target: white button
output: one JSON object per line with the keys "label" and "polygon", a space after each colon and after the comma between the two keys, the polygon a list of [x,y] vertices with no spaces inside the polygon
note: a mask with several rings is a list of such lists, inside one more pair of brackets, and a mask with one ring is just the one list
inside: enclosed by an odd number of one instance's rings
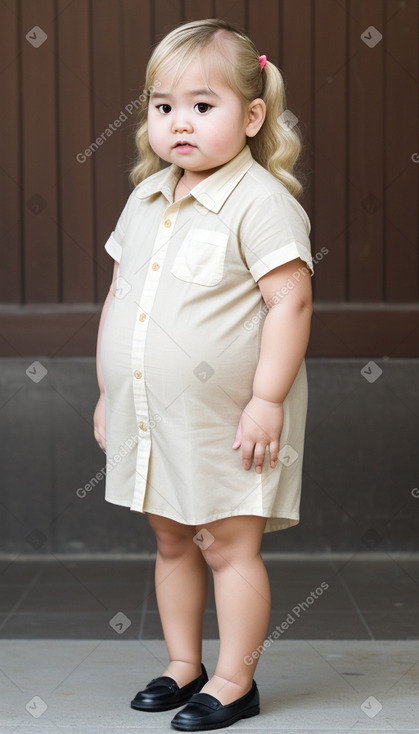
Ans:
{"label": "white button", "polygon": [[153,271],[157,271],[160,267],[159,263],[155,262],[154,262],[151,267],[151,268]]}
{"label": "white button", "polygon": [[142,376],[142,372],[138,370],[135,370],[134,373],[135,378],[140,379]]}
{"label": "white button", "polygon": [[165,219],[163,223],[166,228],[170,228],[172,225],[172,221],[169,219]]}

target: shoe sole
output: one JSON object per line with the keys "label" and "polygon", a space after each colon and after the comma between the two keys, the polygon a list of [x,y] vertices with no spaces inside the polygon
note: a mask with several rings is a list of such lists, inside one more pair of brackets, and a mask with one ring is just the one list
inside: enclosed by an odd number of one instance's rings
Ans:
{"label": "shoe sole", "polygon": [[185,700],[185,701],[169,705],[157,707],[151,706],[151,707],[132,705],[130,705],[133,710],[148,712],[162,712],[175,709],[181,707],[189,701]]}
{"label": "shoe sole", "polygon": [[197,725],[190,726],[179,724],[171,724],[172,728],[181,731],[205,731],[225,728],[233,724],[243,718],[249,718],[258,715],[260,712],[260,705],[255,705],[257,706],[250,707],[244,712],[232,717],[221,724],[220,723]]}
{"label": "shoe sole", "polygon": [[151,703],[150,707],[143,705],[139,705],[133,702],[130,703],[130,707],[135,710],[150,712],[159,712],[171,710],[182,706],[187,704],[192,694],[190,694],[187,698],[168,705],[153,706]]}

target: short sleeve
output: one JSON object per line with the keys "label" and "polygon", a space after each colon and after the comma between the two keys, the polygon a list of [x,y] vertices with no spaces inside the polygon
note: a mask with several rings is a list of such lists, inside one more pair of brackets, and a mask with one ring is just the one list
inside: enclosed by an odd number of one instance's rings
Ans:
{"label": "short sleeve", "polygon": [[300,258],[305,261],[313,276],[314,270],[309,237],[311,227],[309,218],[304,209],[290,193],[276,193],[263,200],[260,200],[250,207],[242,222],[241,233],[241,244],[243,256],[250,271],[256,281],[275,268],[295,259]]}
{"label": "short sleeve", "polygon": [[128,223],[130,206],[133,202],[133,196],[134,192],[132,192],[124,208],[121,213],[116,225],[115,230],[113,231],[104,245],[105,249],[110,256],[119,263],[121,259],[122,251],[122,246]]}

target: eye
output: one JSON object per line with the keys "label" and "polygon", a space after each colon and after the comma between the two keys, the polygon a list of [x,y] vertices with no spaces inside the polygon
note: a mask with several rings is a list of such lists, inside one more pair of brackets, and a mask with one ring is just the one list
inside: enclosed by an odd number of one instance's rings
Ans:
{"label": "eye", "polygon": [[197,111],[201,114],[203,114],[213,107],[209,104],[200,102],[202,103],[197,103],[194,108],[198,108]]}
{"label": "eye", "polygon": [[[171,111],[171,108],[169,104],[165,103],[158,105],[157,108],[159,110],[163,113],[161,114],[166,114]],[[160,109],[163,108],[165,109]]]}

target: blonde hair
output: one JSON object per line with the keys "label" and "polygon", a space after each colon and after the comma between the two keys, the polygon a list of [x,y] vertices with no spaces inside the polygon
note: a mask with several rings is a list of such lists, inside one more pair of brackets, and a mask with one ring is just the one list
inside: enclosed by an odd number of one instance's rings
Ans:
{"label": "blonde hair", "polygon": [[246,139],[253,158],[285,185],[289,192],[297,198],[304,189],[295,174],[295,166],[302,149],[301,134],[296,124],[292,126],[287,124],[285,89],[283,78],[277,67],[268,60],[262,71],[260,67],[258,50],[252,41],[244,34],[221,19],[207,19],[189,22],[174,29],[161,40],[154,50],[147,65],[142,105],[139,110],[138,127],[134,137],[139,158],[130,172],[130,181],[134,186],[160,169],[160,160],[149,144],[147,118],[150,96],[158,85],[158,72],[164,68],[176,69],[172,86],[177,84],[182,74],[191,61],[201,57],[202,53],[214,49],[220,53],[211,53],[211,68],[220,72],[223,79],[245,104],[257,98],[264,99],[266,106],[266,117],[258,133]]}

